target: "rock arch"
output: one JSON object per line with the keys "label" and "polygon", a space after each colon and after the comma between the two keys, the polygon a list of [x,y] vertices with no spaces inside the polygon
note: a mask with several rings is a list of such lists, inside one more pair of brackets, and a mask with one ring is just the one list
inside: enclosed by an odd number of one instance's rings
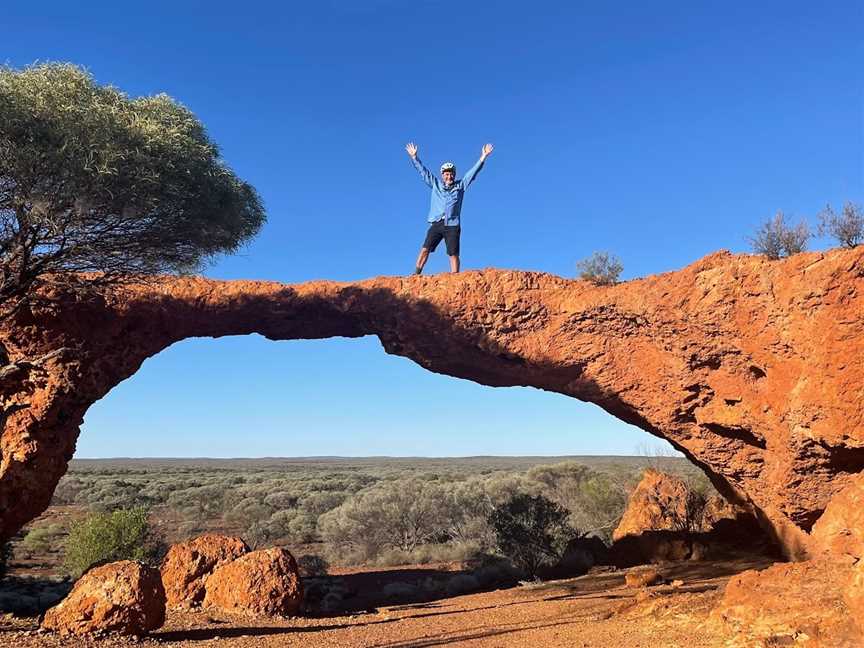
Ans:
{"label": "rock arch", "polygon": [[169,277],[144,285],[84,297],[56,286],[45,291],[46,300],[19,314],[0,328],[0,394],[4,411],[0,440],[0,538],[7,538],[45,508],[74,451],[79,428],[88,407],[137,370],[145,359],[183,338],[258,333],[274,340],[376,335],[387,352],[408,357],[429,370],[494,386],[529,385],[595,403],[616,417],[667,440],[701,467],[725,495],[749,505],[792,557],[806,556],[808,532],[834,493],[864,467],[864,246],[857,249],[797,255],[782,262],[718,252],[681,270],[605,288],[535,272],[489,270],[431,277],[379,278],[355,283],[313,282],[298,285]]}

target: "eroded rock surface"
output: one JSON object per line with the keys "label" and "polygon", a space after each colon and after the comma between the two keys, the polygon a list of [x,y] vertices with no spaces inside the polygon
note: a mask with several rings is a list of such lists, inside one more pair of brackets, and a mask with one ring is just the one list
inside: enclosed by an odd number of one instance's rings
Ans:
{"label": "eroded rock surface", "polygon": [[172,607],[191,608],[200,605],[204,598],[206,581],[216,567],[233,560],[249,552],[249,548],[241,538],[214,534],[206,534],[188,541],[172,545],[164,558],[160,571],[168,605]]}
{"label": "eroded rock surface", "polygon": [[303,592],[298,568],[292,555],[285,549],[277,547],[252,552],[217,568],[207,580],[204,606],[251,616],[287,616],[297,614],[302,603]]}
{"label": "eroded rock surface", "polygon": [[91,569],[78,580],[70,593],[59,605],[48,610],[43,621],[42,627],[66,635],[102,634],[109,633],[140,636],[158,628],[165,622],[165,595],[158,570],[134,561],[119,561]]}
{"label": "eroded rock surface", "polygon": [[405,356],[432,371],[495,386],[528,385],[595,403],[613,415],[669,441],[706,472],[723,495],[749,505],[793,557],[806,554],[810,530],[828,502],[864,464],[864,246],[855,249],[797,255],[782,262],[718,252],[681,270],[605,288],[541,273],[491,270],[430,277],[385,277],[355,283],[313,282],[292,286],[262,282],[224,282],[195,278],[170,278],[125,291],[82,297],[55,287],[44,291],[50,301],[22,311],[0,329],[0,391],[5,423],[0,441],[0,537],[7,538],[45,508],[72,455],[84,412],[118,383],[133,374],[144,360],[185,337],[260,334],[275,340],[377,335],[387,352]]}
{"label": "eroded rock surface", "polygon": [[[648,531],[673,530],[702,530],[701,509],[688,511],[688,501],[691,495],[690,487],[678,477],[648,468],[637,486],[629,497],[628,505],[618,525],[612,534],[613,541],[618,541],[628,536],[638,536]],[[694,519],[698,513],[699,520]]]}
{"label": "eroded rock surface", "polygon": [[[733,577],[727,585],[722,599],[711,615],[714,621],[721,624],[734,639],[731,646],[778,645],[797,645],[838,648],[857,648],[864,644],[864,636],[843,596],[844,588],[849,581],[851,567],[822,559],[796,563],[776,564],[764,570],[749,570]],[[860,603],[854,598],[858,590],[849,588],[847,598],[855,605]]]}
{"label": "eroded rock surface", "polygon": [[824,513],[813,527],[813,553],[844,557],[859,561],[864,558],[864,472],[847,481],[846,486],[829,501]]}

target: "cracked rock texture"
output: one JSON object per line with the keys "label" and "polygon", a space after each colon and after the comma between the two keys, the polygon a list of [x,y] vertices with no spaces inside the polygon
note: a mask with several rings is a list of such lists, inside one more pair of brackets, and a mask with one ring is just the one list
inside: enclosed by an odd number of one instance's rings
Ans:
{"label": "cracked rock texture", "polygon": [[82,297],[57,286],[44,289],[46,300],[3,323],[0,332],[0,395],[4,414],[0,451],[0,537],[7,538],[45,508],[74,451],[79,427],[88,408],[154,354],[187,337],[259,334],[277,340],[377,335],[386,352],[406,356],[431,371],[495,386],[527,385],[595,403],[609,413],[671,443],[705,471],[725,497],[750,508],[793,558],[808,556],[811,529],[833,496],[864,468],[864,246],[855,249],[801,254],[782,261],[718,252],[678,271],[604,287],[535,272],[487,270],[429,277],[384,277],[353,283],[318,281],[298,285],[169,277],[129,289]]}

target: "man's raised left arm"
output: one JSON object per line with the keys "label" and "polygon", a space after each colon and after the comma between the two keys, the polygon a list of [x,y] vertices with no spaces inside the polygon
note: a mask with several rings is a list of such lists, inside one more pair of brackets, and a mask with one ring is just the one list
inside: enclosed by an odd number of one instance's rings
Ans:
{"label": "man's raised left arm", "polygon": [[494,149],[493,145],[490,143],[486,143],[481,150],[481,156],[474,166],[470,168],[462,178],[463,189],[467,189],[468,187],[474,180],[481,169],[487,157],[491,154]]}

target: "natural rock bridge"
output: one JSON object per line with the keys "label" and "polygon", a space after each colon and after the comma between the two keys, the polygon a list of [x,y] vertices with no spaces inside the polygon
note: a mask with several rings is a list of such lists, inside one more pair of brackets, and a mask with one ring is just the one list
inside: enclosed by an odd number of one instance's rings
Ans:
{"label": "natural rock bridge", "polygon": [[147,285],[85,298],[54,288],[49,302],[22,312],[0,330],[0,387],[4,424],[0,445],[0,538],[7,538],[46,508],[57,482],[67,469],[86,410],[119,382],[132,375],[146,358],[187,337],[260,334],[275,340],[377,335],[387,352],[406,356],[429,370],[494,386],[529,385],[597,404],[612,415],[668,440],[707,473],[722,493],[749,505],[792,557],[806,556],[810,529],[832,496],[864,467],[864,248],[801,255],[780,262],[720,252],[681,270],[605,288],[540,273],[491,270],[433,277],[383,278],[348,284],[319,281],[298,285],[172,277]]}

